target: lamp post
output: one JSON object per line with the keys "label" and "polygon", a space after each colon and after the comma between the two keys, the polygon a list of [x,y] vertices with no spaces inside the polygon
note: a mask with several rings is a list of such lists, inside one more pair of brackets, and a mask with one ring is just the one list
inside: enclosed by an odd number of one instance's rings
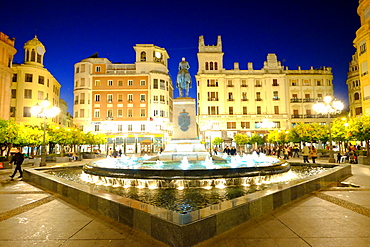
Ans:
{"label": "lamp post", "polygon": [[329,135],[329,163],[335,163],[334,155],[333,151],[332,142],[331,119],[331,114],[336,113],[338,113],[343,110],[344,106],[342,102],[337,100],[332,100],[334,99],[330,96],[326,96],[325,98],[324,96],[324,103],[315,103],[313,106],[313,110],[321,114],[327,114],[328,123]]}
{"label": "lamp post", "polygon": [[50,103],[50,102],[46,97],[46,99],[42,101],[40,106],[38,103],[35,106],[31,107],[31,114],[39,118],[44,118],[43,129],[43,138],[41,154],[41,159],[40,166],[45,166],[46,164],[46,119],[54,117],[60,113],[60,108],[54,106],[50,108],[49,109]]}

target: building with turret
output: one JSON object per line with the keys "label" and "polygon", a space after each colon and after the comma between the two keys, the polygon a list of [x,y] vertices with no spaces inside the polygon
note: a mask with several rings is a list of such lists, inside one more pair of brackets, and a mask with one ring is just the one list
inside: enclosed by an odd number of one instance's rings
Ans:
{"label": "building with turret", "polygon": [[113,63],[106,58],[101,58],[96,54],[81,61],[74,66],[74,124],[84,131],[93,131],[108,134],[110,146],[121,150],[126,153],[148,152],[157,151],[168,139],[171,134],[173,90],[172,82],[169,75],[168,66],[169,55],[165,49],[151,44],[139,44],[134,47],[137,61],[133,64]]}
{"label": "building with turret", "polygon": [[13,75],[12,66],[13,58],[17,51],[14,47],[15,42],[15,38],[10,38],[6,35],[0,31],[0,103],[0,119],[10,120],[10,111],[11,89],[12,79]]}
{"label": "building with turret", "polygon": [[[31,125],[37,125],[43,121],[36,117],[31,115],[31,107],[41,103],[43,100],[48,99],[51,104],[49,105],[59,107],[60,99],[60,91],[61,85],[54,77],[44,66],[44,58],[46,51],[45,46],[40,42],[36,36],[24,44],[24,63],[20,64],[13,63],[13,76],[11,90],[11,96],[10,119],[14,120],[18,123],[25,123]],[[48,123],[59,124],[59,115],[51,119],[47,119]]]}
{"label": "building with turret", "polygon": [[333,75],[330,67],[303,69],[292,70],[284,67],[278,59],[276,54],[268,54],[262,68],[257,70],[252,63],[248,63],[246,69],[241,69],[238,63],[234,63],[234,68],[229,70],[223,68],[223,54],[221,36],[218,36],[217,45],[205,45],[203,36],[199,37],[198,58],[199,68],[196,76],[198,108],[198,122],[200,130],[208,141],[216,137],[220,137],[226,140],[238,133],[250,134],[255,133],[263,134],[275,129],[284,131],[289,129],[299,122],[308,123],[316,122],[325,124],[327,117],[313,112],[312,107],[315,102],[322,102],[325,95],[333,95]]}
{"label": "building with turret", "polygon": [[352,60],[349,64],[349,70],[347,74],[347,78],[346,83],[348,87],[349,109],[349,115],[352,117],[356,116],[360,116],[362,113],[362,101],[361,84],[359,72],[358,56],[357,52],[352,56]]}

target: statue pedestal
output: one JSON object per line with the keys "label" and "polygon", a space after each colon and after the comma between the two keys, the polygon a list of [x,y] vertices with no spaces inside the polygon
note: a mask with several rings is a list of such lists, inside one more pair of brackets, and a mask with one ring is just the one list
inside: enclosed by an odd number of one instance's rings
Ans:
{"label": "statue pedestal", "polygon": [[165,150],[159,156],[159,160],[182,160],[186,156],[188,160],[204,160],[209,154],[206,150],[204,146],[198,139],[198,130],[196,122],[195,99],[187,97],[185,98],[180,98],[174,99],[173,106],[174,104],[173,114],[174,118],[173,129],[173,137],[171,141],[166,146]]}

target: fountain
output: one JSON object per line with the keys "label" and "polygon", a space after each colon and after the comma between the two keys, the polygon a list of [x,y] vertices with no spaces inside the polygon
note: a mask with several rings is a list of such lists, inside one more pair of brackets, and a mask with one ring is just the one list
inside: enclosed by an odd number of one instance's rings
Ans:
{"label": "fountain", "polygon": [[[242,223],[270,212],[277,208],[306,194],[327,186],[331,183],[351,174],[350,165],[331,165],[317,164],[331,169],[307,178],[301,178],[291,182],[281,182],[277,185],[271,185],[281,173],[287,178],[291,176],[290,168],[293,164],[260,154],[228,156],[210,156],[198,139],[197,129],[195,118],[195,100],[188,97],[189,81],[186,81],[188,63],[183,60],[180,64],[181,72],[178,77],[178,85],[182,85],[180,89],[180,98],[174,100],[173,116],[177,116],[173,129],[173,138],[161,154],[151,157],[134,157],[109,158],[84,165],[80,179],[93,186],[55,176],[50,173],[57,171],[70,169],[65,167],[26,169],[23,176],[24,180],[61,195],[82,207],[90,209],[151,236],[172,246],[192,246],[225,231]],[[195,210],[189,210],[190,202],[183,201],[179,206],[181,213],[158,206],[95,189],[95,186],[104,186],[117,190],[122,189],[132,189],[140,191],[149,190],[154,193],[161,194],[164,189],[184,194],[189,189],[202,190],[206,193],[215,190],[225,190],[231,187],[241,186],[247,188],[258,186],[269,185],[268,189],[226,200]],[[182,97],[182,89],[186,89],[186,97]]]}

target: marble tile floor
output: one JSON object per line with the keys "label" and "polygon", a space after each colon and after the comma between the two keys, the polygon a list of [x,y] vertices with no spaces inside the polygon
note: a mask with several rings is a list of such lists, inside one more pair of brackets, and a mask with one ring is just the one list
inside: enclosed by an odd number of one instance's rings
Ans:
{"label": "marble tile floor", "polygon": [[[370,246],[370,166],[352,165],[353,175],[345,181],[356,186],[350,187],[334,187],[313,193],[286,205],[268,214],[240,225],[200,244],[195,247],[232,246],[292,247],[307,246],[351,246],[355,247]],[[9,177],[11,170],[0,170],[0,246],[83,246],[154,246],[168,246],[144,234],[100,216],[92,212],[82,210],[66,202],[59,197],[39,189],[18,179],[11,181]]]}

